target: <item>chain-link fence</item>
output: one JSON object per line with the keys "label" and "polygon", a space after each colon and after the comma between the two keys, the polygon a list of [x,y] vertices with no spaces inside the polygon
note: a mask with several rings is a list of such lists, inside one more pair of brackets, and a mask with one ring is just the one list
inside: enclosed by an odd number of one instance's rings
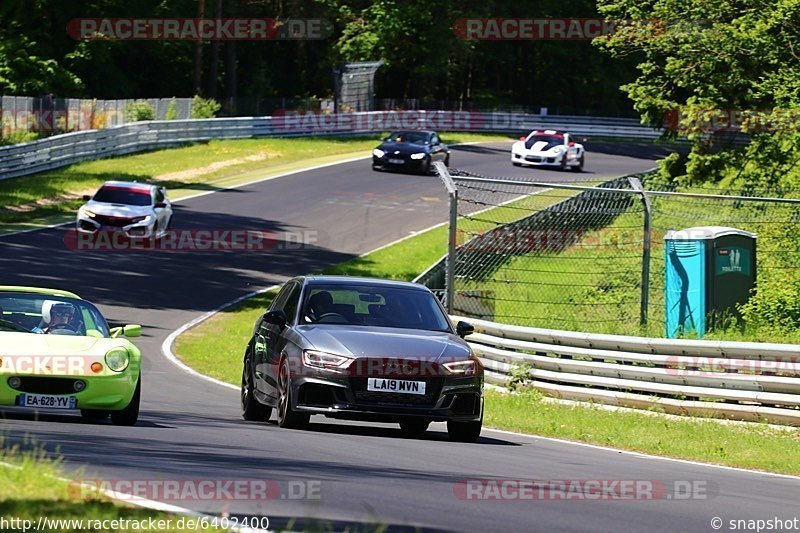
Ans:
{"label": "chain-link fence", "polygon": [[[452,276],[452,313],[506,323],[595,332],[630,334],[641,332],[640,323],[646,323],[651,334],[663,335],[665,322],[665,257],[664,236],[668,230],[700,226],[730,226],[758,234],[758,286],[768,289],[787,279],[799,279],[800,251],[792,235],[800,215],[799,191],[776,190],[764,191],[723,189],[678,191],[652,185],[649,172],[598,183],[563,182],[553,183],[527,182],[509,178],[491,178],[451,169],[452,184],[457,192],[450,198],[457,203],[457,225]],[[448,263],[446,257],[418,280],[447,295]]]}

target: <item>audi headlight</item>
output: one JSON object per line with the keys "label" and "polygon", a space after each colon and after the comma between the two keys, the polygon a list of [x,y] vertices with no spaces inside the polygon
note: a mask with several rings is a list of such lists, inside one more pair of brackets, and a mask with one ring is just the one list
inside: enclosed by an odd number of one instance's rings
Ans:
{"label": "audi headlight", "polygon": [[418,160],[422,159],[427,155],[424,153],[414,153],[416,154],[411,154],[411,159]]}
{"label": "audi headlight", "polygon": [[303,362],[305,366],[317,368],[330,369],[340,369],[346,366],[351,360],[351,358],[343,356],[316,351],[310,350],[305,350],[303,353]]}
{"label": "audi headlight", "polygon": [[80,208],[79,212],[79,216],[90,218],[94,218],[96,216],[95,213],[94,213],[89,210],[85,208]]}
{"label": "audi headlight", "polygon": [[107,367],[113,371],[117,372],[121,372],[126,369],[129,363],[129,354],[127,350],[123,348],[115,348],[106,353],[105,360]]}
{"label": "audi headlight", "polygon": [[473,359],[457,361],[442,364],[451,373],[455,375],[468,376],[476,375],[479,367],[477,361]]}
{"label": "audi headlight", "polygon": [[380,158],[384,157],[385,153],[383,150],[377,148],[373,150],[373,155],[378,158]]}

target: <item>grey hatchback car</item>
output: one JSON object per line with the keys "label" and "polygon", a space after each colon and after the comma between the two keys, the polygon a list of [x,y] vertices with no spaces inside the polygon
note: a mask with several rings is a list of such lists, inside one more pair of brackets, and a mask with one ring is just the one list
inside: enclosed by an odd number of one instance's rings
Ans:
{"label": "grey hatchback car", "polygon": [[252,336],[245,350],[241,388],[243,419],[267,421],[276,407],[278,425],[289,429],[307,426],[311,415],[369,421],[398,423],[405,433],[416,437],[424,433],[431,422],[446,422],[450,440],[476,442],[482,429],[484,368],[463,338],[474,331],[470,324],[460,321],[454,328],[442,305],[429,289],[419,284],[368,278],[329,276],[302,276],[285,283],[267,311],[256,321]]}

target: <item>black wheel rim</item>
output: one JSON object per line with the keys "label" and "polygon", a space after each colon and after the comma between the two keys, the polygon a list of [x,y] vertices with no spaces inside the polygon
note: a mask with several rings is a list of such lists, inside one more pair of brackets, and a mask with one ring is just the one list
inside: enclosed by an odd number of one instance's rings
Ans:
{"label": "black wheel rim", "polygon": [[242,407],[246,408],[249,399],[250,393],[249,366],[249,360],[244,364],[242,376],[241,393],[241,399]]}
{"label": "black wheel rim", "polygon": [[285,420],[288,410],[289,391],[288,388],[288,368],[286,365],[282,365],[279,375],[279,414],[281,420]]}

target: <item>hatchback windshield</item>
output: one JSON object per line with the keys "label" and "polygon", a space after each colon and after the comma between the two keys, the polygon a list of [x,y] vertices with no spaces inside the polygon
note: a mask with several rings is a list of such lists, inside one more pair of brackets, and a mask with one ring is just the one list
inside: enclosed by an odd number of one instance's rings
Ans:
{"label": "hatchback windshield", "polygon": [[0,293],[0,332],[24,332],[38,334],[109,337],[109,330],[106,321],[97,309],[86,301],[52,296],[9,293]]}
{"label": "hatchback windshield", "polygon": [[361,326],[375,326],[451,332],[449,321],[433,295],[429,292],[399,287],[373,286],[313,285],[308,288],[302,309],[301,323],[342,324]]}
{"label": "hatchback windshield", "polygon": [[151,196],[149,191],[145,189],[140,189],[112,186],[102,186],[94,196],[93,200],[98,202],[111,203],[140,206],[146,206],[151,204]]}

